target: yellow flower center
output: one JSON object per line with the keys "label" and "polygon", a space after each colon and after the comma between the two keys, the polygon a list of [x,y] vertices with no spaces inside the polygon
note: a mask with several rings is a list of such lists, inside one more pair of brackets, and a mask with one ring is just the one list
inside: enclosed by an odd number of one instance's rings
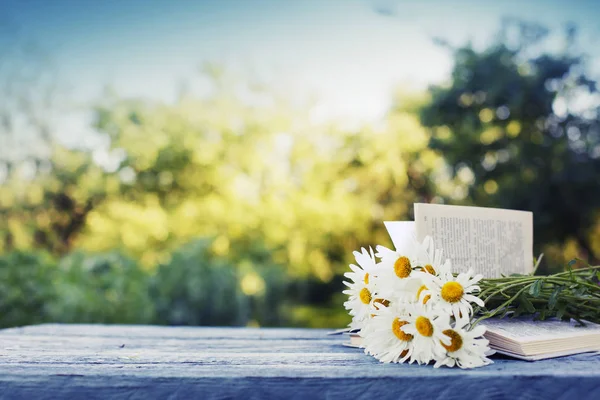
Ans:
{"label": "yellow flower center", "polygon": [[364,283],[367,284],[369,283],[369,273],[366,273],[364,277]]}
{"label": "yellow flower center", "polygon": [[426,272],[430,274],[435,275],[436,273],[435,269],[429,264],[428,264],[423,267]]}
{"label": "yellow flower center", "polygon": [[422,336],[431,337],[433,334],[433,326],[429,319],[425,317],[421,316],[420,316],[416,319],[415,326],[417,330]]}
{"label": "yellow flower center", "polygon": [[360,300],[365,304],[369,304],[371,301],[372,297],[370,292],[367,288],[363,288],[359,293]]}
{"label": "yellow flower center", "polygon": [[392,330],[394,334],[399,340],[403,341],[407,341],[407,342],[413,339],[413,335],[409,334],[406,333],[402,331],[401,327],[408,324],[408,322],[407,321],[403,321],[398,318],[395,318],[392,323]]}
{"label": "yellow flower center", "polygon": [[464,289],[460,283],[451,281],[444,284],[441,290],[441,294],[442,298],[448,302],[453,303],[460,301],[464,293]]}
{"label": "yellow flower center", "polygon": [[403,256],[397,259],[394,264],[394,269],[395,273],[398,277],[403,279],[408,277],[412,271],[412,267],[410,261],[407,257]]}
{"label": "yellow flower center", "polygon": [[[417,296],[417,301],[420,297],[420,295],[424,290],[428,290],[428,288],[424,285],[423,285],[418,289]],[[426,295],[423,299],[423,304],[426,304],[429,300],[431,297],[430,295]]]}
{"label": "yellow flower center", "polygon": [[384,306],[384,307],[388,307],[390,303],[390,301],[382,298],[376,298],[373,302],[374,307],[377,309],[379,309],[380,308],[376,305],[379,304],[380,304]]}
{"label": "yellow flower center", "polygon": [[451,345],[446,345],[443,343],[441,343],[444,348],[449,352],[453,352],[457,351],[461,348],[463,344],[463,340],[461,336],[455,331],[451,329],[447,329],[442,332],[449,337],[450,337],[451,341]]}

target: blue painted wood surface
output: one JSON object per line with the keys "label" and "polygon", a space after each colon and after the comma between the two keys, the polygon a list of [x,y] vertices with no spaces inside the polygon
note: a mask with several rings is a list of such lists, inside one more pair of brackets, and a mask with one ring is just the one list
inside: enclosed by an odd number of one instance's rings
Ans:
{"label": "blue painted wood surface", "polygon": [[600,355],[586,354],[536,362],[528,362],[496,357],[493,365],[470,371],[448,368],[434,369],[430,366],[381,364],[360,350],[342,346],[343,336],[326,336],[325,330],[286,329],[202,328],[135,326],[71,325],[41,325],[0,331],[0,397],[31,399],[80,398],[91,399],[146,399],[150,398],[253,399],[275,398],[296,399],[445,399],[600,399]]}

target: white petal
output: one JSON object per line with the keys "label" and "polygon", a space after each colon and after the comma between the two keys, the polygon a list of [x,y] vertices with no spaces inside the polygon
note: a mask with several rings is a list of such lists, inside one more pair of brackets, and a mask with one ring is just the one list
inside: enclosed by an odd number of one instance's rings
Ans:
{"label": "white petal", "polygon": [[468,295],[464,295],[464,299],[468,301],[473,302],[482,307],[486,306],[485,305],[484,301],[478,297],[472,295],[466,294]]}

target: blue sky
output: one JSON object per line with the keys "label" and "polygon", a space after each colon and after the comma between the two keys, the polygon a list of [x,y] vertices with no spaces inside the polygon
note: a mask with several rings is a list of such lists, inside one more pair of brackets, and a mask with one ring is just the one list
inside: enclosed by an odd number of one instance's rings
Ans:
{"label": "blue sky", "polygon": [[[64,81],[73,87],[74,97],[93,100],[107,83],[123,96],[140,96],[167,101],[175,97],[178,82],[197,73],[199,65],[206,61],[215,61],[242,70],[256,70],[291,93],[316,95],[321,101],[317,112],[326,117],[377,119],[387,110],[393,88],[400,84],[421,88],[446,78],[451,66],[449,54],[432,43],[431,38],[439,35],[458,45],[470,39],[479,44],[488,42],[498,27],[502,16],[518,16],[558,28],[570,20],[580,27],[583,49],[593,52],[600,37],[599,8],[589,0],[567,1],[546,0],[514,1],[456,0],[452,1],[352,0],[119,0],[0,0],[0,23],[6,26],[0,33],[8,40],[32,40],[50,53],[52,62]],[[376,11],[382,9],[392,11],[390,15]]]}

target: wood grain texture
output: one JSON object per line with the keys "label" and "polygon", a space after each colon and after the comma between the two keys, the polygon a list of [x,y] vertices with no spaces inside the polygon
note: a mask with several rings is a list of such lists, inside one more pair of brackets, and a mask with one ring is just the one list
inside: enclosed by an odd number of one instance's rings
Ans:
{"label": "wood grain texture", "polygon": [[495,358],[493,365],[470,371],[446,368],[434,369],[429,366],[381,364],[358,349],[342,347],[342,336],[327,336],[325,330],[285,329],[212,328],[81,325],[41,325],[0,331],[0,397],[31,399],[79,398],[94,399],[145,399],[152,398],[253,399],[274,398],[297,399],[479,399],[600,399],[600,355],[587,354],[529,363],[505,358]]}

